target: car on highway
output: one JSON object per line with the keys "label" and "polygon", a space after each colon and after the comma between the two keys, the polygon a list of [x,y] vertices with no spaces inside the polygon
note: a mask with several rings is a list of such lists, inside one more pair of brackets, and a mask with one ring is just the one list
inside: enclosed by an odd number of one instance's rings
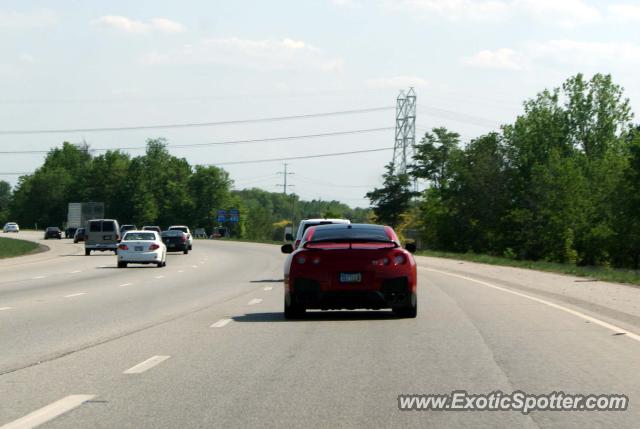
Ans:
{"label": "car on highway", "polygon": [[64,232],[65,236],[65,238],[74,238],[76,230],[77,231],[78,228],[76,227],[67,227]]}
{"label": "car on highway", "polygon": [[294,250],[293,245],[289,243],[282,246],[282,252],[289,255],[285,263],[284,278],[284,314],[287,319],[302,318],[307,309],[354,309],[358,308],[373,309],[391,308],[399,317],[415,318],[417,314],[417,281],[416,264],[412,254],[416,247],[411,242],[403,249],[394,230],[388,226],[365,224],[351,224],[339,223],[314,226],[307,229],[298,248]]}
{"label": "car on highway", "polygon": [[45,230],[44,235],[44,239],[46,240],[52,238],[57,239],[61,239],[62,237],[62,231],[57,227],[47,227]]}
{"label": "car on highway", "polygon": [[77,228],[73,238],[74,243],[83,242],[85,241],[86,228]]}
{"label": "car on highway", "polygon": [[120,227],[120,236],[124,236],[125,233],[132,230],[137,230],[137,229],[136,225],[130,224],[125,224]]}
{"label": "car on highway", "polygon": [[92,219],[88,223],[87,231],[85,233],[85,255],[89,256],[92,251],[113,251],[117,253],[117,248],[121,238],[119,225],[116,219]]}
{"label": "car on highway", "polygon": [[118,268],[126,268],[130,263],[143,264],[154,264],[160,268],[166,266],[166,258],[167,248],[160,236],[157,232],[153,231],[134,230],[126,232],[118,246],[117,259],[117,264]]}
{"label": "car on highway", "polygon": [[[320,219],[319,218],[315,219],[305,219],[300,221],[295,240],[293,246],[295,250],[298,247],[306,231],[310,227],[319,225],[334,224],[350,224],[350,220],[346,219],[328,219],[324,218]],[[289,240],[286,241],[292,241],[292,237],[285,237]]]}
{"label": "car on highway", "polygon": [[13,222],[8,222],[4,225],[3,229],[3,233],[19,233],[19,226],[17,223]]}
{"label": "car on highway", "polygon": [[147,231],[155,231],[161,234],[162,230],[159,226],[143,226],[142,230]]}
{"label": "car on highway", "polygon": [[161,238],[167,248],[167,251],[178,252],[182,252],[187,255],[189,251],[189,246],[187,234],[180,230],[169,230],[161,232]]}
{"label": "car on highway", "polygon": [[183,232],[187,235],[187,238],[189,246],[189,250],[192,250],[193,240],[193,238],[190,230],[188,226],[182,225],[176,225],[168,227],[168,230],[179,230]]}

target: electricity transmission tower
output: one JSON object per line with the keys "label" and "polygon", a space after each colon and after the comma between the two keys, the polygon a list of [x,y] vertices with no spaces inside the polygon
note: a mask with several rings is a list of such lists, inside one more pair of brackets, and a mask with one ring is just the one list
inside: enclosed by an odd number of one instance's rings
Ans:
{"label": "electricity transmission tower", "polygon": [[416,94],[412,86],[407,92],[401,91],[397,98],[396,109],[395,142],[392,162],[393,174],[406,174],[408,162],[411,162],[414,153],[415,139],[416,106],[417,102]]}
{"label": "electricity transmission tower", "polygon": [[287,180],[289,175],[293,175],[294,173],[293,172],[289,172],[287,171],[288,165],[287,163],[284,163],[284,171],[278,172],[276,173],[283,176],[283,182],[284,183],[275,185],[278,186],[283,187],[283,194],[287,196],[287,189],[288,187],[292,187],[295,185],[288,185],[288,181]]}

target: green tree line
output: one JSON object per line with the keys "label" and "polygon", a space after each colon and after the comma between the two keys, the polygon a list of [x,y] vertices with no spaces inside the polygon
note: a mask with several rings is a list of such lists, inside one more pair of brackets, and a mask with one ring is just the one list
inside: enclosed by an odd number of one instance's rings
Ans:
{"label": "green tree line", "polygon": [[[435,128],[425,134],[416,147],[413,163],[404,177],[386,173],[383,187],[369,193],[377,220],[417,230],[425,246],[435,250],[482,253],[521,259],[543,260],[575,264],[639,268],[640,262],[640,127],[632,123],[633,115],[622,88],[614,83],[609,75],[596,74],[589,80],[580,74],[566,80],[561,87],[543,91],[523,104],[523,111],[512,124],[502,126],[500,131],[482,135],[462,146],[459,134],[443,128]],[[411,192],[414,179],[427,184],[426,189],[417,196]]]}
{"label": "green tree line", "polygon": [[[193,228],[204,227],[210,234],[213,226],[226,226],[236,237],[264,240],[282,240],[285,227],[293,218],[296,222],[303,218],[330,216],[352,218],[359,221],[368,219],[369,211],[365,209],[353,209],[336,201],[301,201],[296,194],[287,196],[258,189],[232,190],[233,181],[225,170],[214,166],[191,166],[185,159],[172,156],[168,150],[167,142],[163,138],[148,140],[145,154],[134,157],[116,149],[94,157],[88,145],[76,145],[65,142],[62,147],[53,149],[47,155],[43,164],[33,174],[21,176],[13,191],[7,182],[0,181],[0,222],[16,221],[24,228],[55,226],[62,227],[67,217],[68,202],[100,201],[105,203],[105,217],[119,219],[121,224],[128,223],[166,227],[172,224],[187,224]],[[219,224],[216,219],[217,210],[233,208],[240,211],[240,222]]]}

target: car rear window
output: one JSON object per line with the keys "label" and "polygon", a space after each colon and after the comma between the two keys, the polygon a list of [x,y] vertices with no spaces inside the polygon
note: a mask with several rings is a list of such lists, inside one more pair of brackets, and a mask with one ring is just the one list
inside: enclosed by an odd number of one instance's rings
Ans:
{"label": "car rear window", "polygon": [[164,237],[172,237],[181,236],[185,233],[183,231],[179,230],[167,230],[169,231],[165,231],[160,234]]}
{"label": "car rear window", "polygon": [[188,228],[184,227],[173,227],[169,229],[172,230],[178,230],[183,232],[186,233],[188,232]]}
{"label": "car rear window", "polygon": [[152,241],[156,239],[155,234],[151,233],[139,232],[131,232],[125,234],[124,239],[126,241]]}
{"label": "car rear window", "polygon": [[104,221],[102,224],[102,231],[105,232],[113,232],[115,229],[115,223],[112,221]]}
{"label": "car rear window", "polygon": [[330,227],[322,227],[316,228],[311,238],[310,242],[323,241],[356,241],[387,242],[391,241],[386,232],[383,226],[376,225],[355,227],[350,228],[340,225],[342,226]]}
{"label": "car rear window", "polygon": [[100,232],[101,230],[101,222],[99,221],[91,221],[89,225],[89,231],[92,232]]}

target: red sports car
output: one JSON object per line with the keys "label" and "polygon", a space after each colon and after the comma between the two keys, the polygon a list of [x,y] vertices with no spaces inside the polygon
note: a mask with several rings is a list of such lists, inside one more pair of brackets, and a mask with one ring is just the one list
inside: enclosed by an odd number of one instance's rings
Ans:
{"label": "red sports car", "polygon": [[417,314],[417,280],[415,260],[411,254],[416,248],[410,243],[403,249],[396,234],[391,227],[367,224],[332,224],[310,227],[305,233],[299,247],[295,251],[290,243],[283,245],[281,251],[290,254],[285,264],[284,292],[284,312],[287,319],[304,317],[306,309],[354,309],[359,308],[374,309],[389,308],[402,317],[414,318]]}

